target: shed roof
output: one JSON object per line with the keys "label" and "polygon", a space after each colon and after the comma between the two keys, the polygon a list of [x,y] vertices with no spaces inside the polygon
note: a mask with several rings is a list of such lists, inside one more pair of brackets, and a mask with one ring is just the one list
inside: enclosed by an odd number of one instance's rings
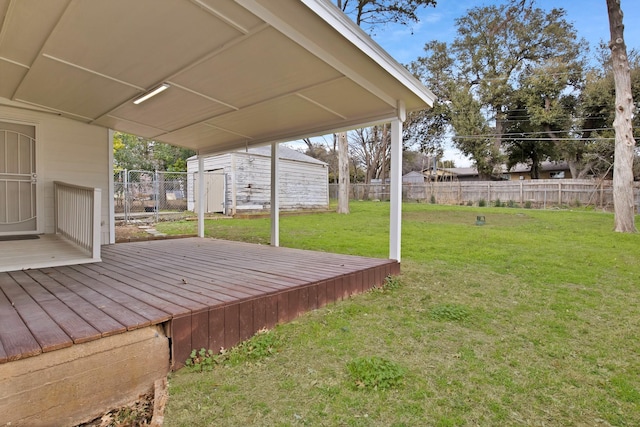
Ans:
{"label": "shed roof", "polygon": [[[235,150],[242,147],[296,139],[388,120],[408,111],[426,108],[434,100],[434,95],[399,64],[328,0],[120,0],[98,1],[66,0],[0,0],[0,104],[43,110],[81,121],[197,150],[201,154]],[[170,86],[165,91],[137,105],[132,101],[164,83]]]}
{"label": "shed roof", "polygon": [[[301,162],[317,164],[326,165],[327,163],[290,148],[283,146],[279,146],[278,150],[279,152],[279,159],[296,161]],[[247,153],[271,158],[271,146],[262,146],[260,147],[252,147],[246,150]],[[187,160],[192,161],[197,160],[197,156],[192,156]]]}

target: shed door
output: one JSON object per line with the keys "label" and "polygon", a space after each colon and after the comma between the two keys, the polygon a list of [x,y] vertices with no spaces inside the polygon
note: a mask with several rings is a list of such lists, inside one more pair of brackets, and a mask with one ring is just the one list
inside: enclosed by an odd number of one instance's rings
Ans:
{"label": "shed door", "polygon": [[0,122],[0,235],[36,233],[37,229],[36,214],[36,193],[35,142],[35,127],[31,126]]}
{"label": "shed door", "polygon": [[[204,172],[205,188],[205,198],[204,213],[215,213],[224,211],[224,174],[219,172]],[[198,176],[197,172],[194,176],[195,210],[198,211],[199,202],[198,198],[199,190]]]}

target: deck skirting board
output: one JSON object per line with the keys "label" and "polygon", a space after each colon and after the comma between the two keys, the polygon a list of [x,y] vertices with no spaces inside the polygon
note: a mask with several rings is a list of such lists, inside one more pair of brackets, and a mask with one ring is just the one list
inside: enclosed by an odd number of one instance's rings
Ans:
{"label": "deck skirting board", "polygon": [[169,328],[172,348],[172,369],[176,370],[184,365],[192,350],[207,349],[215,352],[232,347],[249,338],[262,329],[271,329],[280,323],[286,323],[305,313],[383,285],[387,276],[400,273],[400,264],[390,260],[388,263],[363,270],[277,292],[239,301],[225,305],[175,316],[170,322]]}

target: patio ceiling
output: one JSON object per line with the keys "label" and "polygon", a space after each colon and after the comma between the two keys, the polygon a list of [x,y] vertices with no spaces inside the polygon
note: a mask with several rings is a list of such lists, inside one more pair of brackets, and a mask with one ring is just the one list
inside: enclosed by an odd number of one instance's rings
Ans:
{"label": "patio ceiling", "polygon": [[[190,148],[204,154],[231,150],[247,146],[289,140],[357,127],[398,117],[400,104],[408,111],[427,108],[434,96],[327,0],[36,0],[0,0],[0,104],[21,105],[56,113],[66,117]],[[164,83],[171,87],[137,106],[132,100]]]}

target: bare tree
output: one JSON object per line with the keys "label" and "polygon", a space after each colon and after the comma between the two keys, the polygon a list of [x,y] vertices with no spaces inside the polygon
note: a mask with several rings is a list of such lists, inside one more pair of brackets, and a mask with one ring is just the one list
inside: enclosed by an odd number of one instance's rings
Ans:
{"label": "bare tree", "polygon": [[613,125],[615,132],[615,142],[613,191],[615,219],[615,231],[628,233],[637,232],[635,225],[635,210],[633,190],[633,166],[635,142],[632,123],[634,108],[631,86],[631,80],[630,69],[624,35],[623,15],[620,4],[620,0],[606,0],[608,11],[611,39],[610,44],[616,96],[615,103],[615,119]]}
{"label": "bare tree", "polygon": [[[436,4],[436,0],[335,0],[338,7],[355,21],[357,25],[363,27],[370,32],[377,26],[393,22],[406,25],[412,22],[418,22],[417,8]],[[340,133],[335,136],[338,142],[339,165],[338,213],[349,213],[349,168],[348,143],[346,133]]]}

